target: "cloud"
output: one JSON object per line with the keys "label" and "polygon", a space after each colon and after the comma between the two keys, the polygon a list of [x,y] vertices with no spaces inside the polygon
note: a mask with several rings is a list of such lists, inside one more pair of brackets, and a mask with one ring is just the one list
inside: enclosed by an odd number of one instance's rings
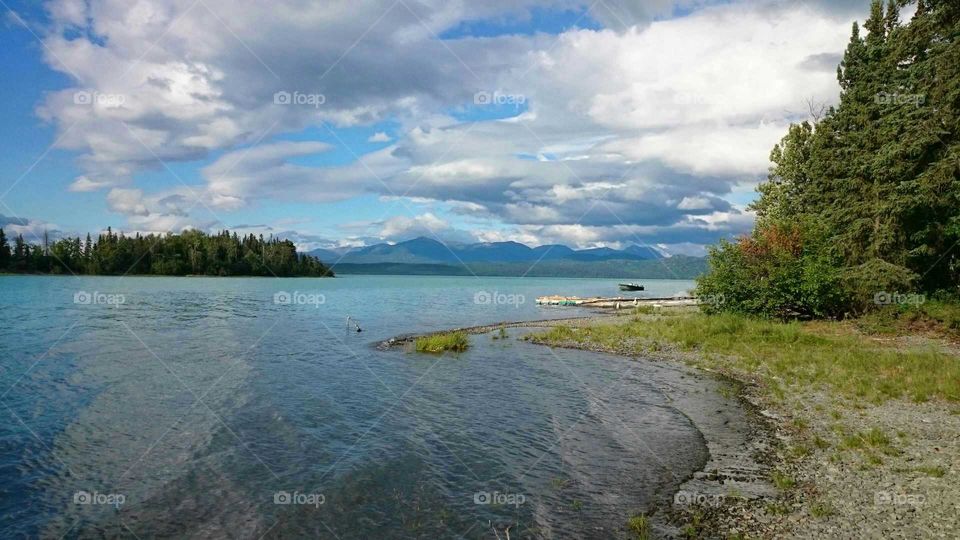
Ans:
{"label": "cloud", "polygon": [[112,211],[130,215],[142,216],[146,216],[150,215],[143,201],[143,192],[138,189],[126,189],[114,188],[109,193],[107,197],[107,202],[109,207]]}
{"label": "cloud", "polygon": [[838,66],[842,60],[843,54],[836,52],[828,52],[809,55],[798,64],[800,68],[815,71],[819,71],[835,73]]}
{"label": "cloud", "polygon": [[[329,180],[324,190],[317,193],[321,199],[333,200],[346,194],[332,186],[332,178],[327,177],[323,169],[293,164],[291,160],[323,153],[330,150],[330,145],[320,142],[294,142],[287,141],[249,147],[226,154],[201,170],[208,183],[207,189],[214,207],[228,209],[237,208],[245,205],[250,197],[280,195],[287,191],[292,197],[299,197],[298,193],[318,179]],[[348,186],[344,182],[342,188]]]}
{"label": "cloud", "polygon": [[21,234],[26,242],[32,244],[42,244],[45,233],[51,241],[60,238],[63,234],[61,227],[55,224],[41,220],[26,218],[7,216],[0,214],[0,228],[3,228],[9,243],[12,245],[14,238]]}
{"label": "cloud", "polygon": [[83,175],[76,178],[69,187],[69,191],[80,192],[96,191],[110,186],[112,182],[91,180],[88,176]]}
{"label": "cloud", "polygon": [[761,123],[757,125],[698,125],[678,127],[642,136],[635,139],[621,139],[607,146],[607,150],[619,152],[630,160],[659,160],[675,170],[698,175],[759,178],[767,171],[770,165],[768,157],[770,149],[785,133],[789,125],[785,122]]}
{"label": "cloud", "polygon": [[444,220],[439,218],[431,213],[426,213],[415,217],[399,216],[393,217],[383,222],[379,236],[385,239],[395,241],[409,239],[422,236],[431,237],[451,230],[450,224]]}
{"label": "cloud", "polygon": [[[582,10],[587,4],[571,0],[463,2],[305,2],[290,0],[236,7],[226,0],[189,1],[59,0],[48,3],[50,26],[44,34],[45,62],[73,78],[73,86],[47,94],[37,113],[57,127],[61,147],[78,152],[81,173],[69,187],[74,191],[105,190],[109,209],[127,215],[130,225],[158,230],[218,223],[217,216],[195,217],[196,209],[227,213],[264,201],[328,203],[370,194],[407,201],[434,201],[481,223],[477,231],[460,232],[432,212],[370,224],[383,239],[437,232],[459,238],[510,236],[536,243],[563,241],[579,246],[636,239],[674,245],[710,242],[748,229],[752,216],[727,200],[736,186],[754,183],[766,174],[769,151],[792,122],[806,115],[806,101],[835,103],[839,91],[831,68],[847,42],[851,9],[862,14],[864,2],[731,2],[653,0],[642,2],[610,0],[594,4],[589,14],[603,29],[572,28],[560,34],[504,35],[438,40],[437,35],[464,22],[528,17],[533,7]],[[354,153],[324,142],[277,139],[284,134],[358,126],[367,129],[387,119],[399,127],[369,135],[368,142],[390,143],[351,162],[321,157]],[[152,192],[148,186],[132,186],[141,172],[205,158],[213,160],[199,171],[203,185]],[[486,120],[487,110],[472,101],[477,91],[525,97],[514,118]]]}

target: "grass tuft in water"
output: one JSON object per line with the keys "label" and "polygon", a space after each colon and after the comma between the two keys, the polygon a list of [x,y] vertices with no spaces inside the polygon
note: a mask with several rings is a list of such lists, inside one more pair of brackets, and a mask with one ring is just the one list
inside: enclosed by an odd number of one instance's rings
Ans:
{"label": "grass tuft in water", "polygon": [[648,540],[650,537],[650,522],[648,517],[644,514],[640,514],[630,518],[627,522],[627,527],[628,529],[636,540]]}
{"label": "grass tuft in water", "polygon": [[461,352],[466,350],[469,346],[469,340],[466,333],[462,331],[451,332],[431,335],[417,338],[415,345],[417,352],[432,353],[441,353],[447,351]]}

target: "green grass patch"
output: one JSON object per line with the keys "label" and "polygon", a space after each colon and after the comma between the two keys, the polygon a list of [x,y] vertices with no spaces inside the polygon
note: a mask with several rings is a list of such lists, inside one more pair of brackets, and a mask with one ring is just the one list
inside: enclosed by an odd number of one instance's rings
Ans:
{"label": "green grass patch", "polygon": [[931,477],[937,478],[941,478],[946,475],[947,471],[944,467],[938,466],[920,466],[922,467],[917,467],[917,471]]}
{"label": "green grass patch", "polygon": [[766,513],[772,515],[786,515],[790,513],[790,509],[788,505],[782,502],[773,502],[766,505],[765,510]]}
{"label": "green grass patch", "polygon": [[628,529],[636,540],[648,540],[650,537],[650,520],[646,515],[641,514],[630,518],[627,522],[627,527]]}
{"label": "green grass patch", "polygon": [[935,349],[903,350],[879,345],[840,323],[826,322],[809,323],[776,321],[732,314],[689,314],[680,316],[596,325],[584,328],[556,327],[534,337],[534,341],[549,344],[569,343],[598,345],[612,350],[635,349],[633,353],[641,355],[649,349],[649,343],[675,343],[685,350],[701,352],[696,361],[705,367],[741,370],[764,377],[772,394],[781,387],[819,385],[832,388],[848,397],[880,402],[890,398],[905,398],[921,401],[933,398],[960,401],[960,364],[956,357]]}
{"label": "green grass patch", "polygon": [[703,514],[699,510],[692,513],[690,523],[687,524],[681,529],[681,533],[686,537],[691,539],[700,537],[704,527],[703,518]]}
{"label": "green grass patch", "polygon": [[955,337],[960,337],[960,303],[954,301],[934,300],[925,299],[925,301],[915,304],[891,305],[872,312],[857,320],[857,325],[862,331],[875,334],[900,335],[912,333],[918,330],[927,330],[945,334]]}
{"label": "green grass patch", "polygon": [[826,517],[834,514],[835,510],[830,504],[824,501],[821,501],[816,503],[811,506],[810,511],[811,515],[818,518]]}
{"label": "green grass patch", "polygon": [[778,471],[774,471],[771,475],[771,479],[774,484],[778,489],[782,490],[786,490],[791,488],[795,486],[796,482],[792,477],[784,473]]}
{"label": "green grass patch", "polygon": [[813,442],[814,446],[821,450],[824,450],[830,447],[830,443],[818,435],[814,437]]}
{"label": "green grass patch", "polygon": [[865,452],[870,463],[877,465],[882,464],[882,460],[875,452],[890,456],[898,455],[900,452],[893,444],[891,438],[876,427],[868,431],[861,432],[845,436],[841,442],[841,448],[855,450],[860,450]]}
{"label": "green grass patch", "polygon": [[421,337],[416,339],[415,346],[417,352],[432,353],[441,353],[446,351],[461,352],[466,350],[469,346],[469,340],[467,334],[462,331],[444,333]]}

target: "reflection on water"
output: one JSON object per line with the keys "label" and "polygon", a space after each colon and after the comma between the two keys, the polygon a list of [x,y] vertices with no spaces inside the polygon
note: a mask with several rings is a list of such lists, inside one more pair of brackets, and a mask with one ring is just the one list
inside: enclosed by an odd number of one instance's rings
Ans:
{"label": "reflection on water", "polygon": [[[625,519],[668,497],[683,479],[705,462],[707,455],[700,435],[658,389],[684,383],[669,367],[594,354],[537,347],[516,339],[523,331],[511,330],[508,340],[474,335],[472,349],[458,356],[428,356],[400,351],[378,352],[370,343],[401,333],[495,321],[569,316],[577,312],[533,306],[533,297],[543,294],[611,294],[617,285],[611,281],[491,278],[353,277],[331,280],[0,277],[2,376],[6,421],[0,427],[3,536],[88,537],[197,537],[486,538],[512,524],[511,537],[618,537]],[[124,294],[122,305],[74,304],[77,290]],[[276,291],[323,294],[322,305],[274,304]],[[476,303],[480,290],[527,297],[523,304]],[[689,286],[686,282],[649,282],[653,294],[673,294]],[[345,325],[347,314],[362,321],[365,332],[358,334]]]}

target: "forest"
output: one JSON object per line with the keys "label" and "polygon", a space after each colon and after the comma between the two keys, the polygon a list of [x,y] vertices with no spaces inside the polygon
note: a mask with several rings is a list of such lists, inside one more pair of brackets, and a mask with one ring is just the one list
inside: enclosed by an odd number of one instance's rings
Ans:
{"label": "forest", "polygon": [[[843,317],[860,314],[905,298],[914,303],[928,297],[956,299],[960,280],[960,115],[960,2],[953,0],[890,1],[884,6],[876,0],[862,29],[855,23],[837,75],[841,96],[838,105],[813,112],[812,119],[793,125],[771,152],[772,165],[767,181],[759,185],[759,198],[752,206],[758,217],[752,234],[711,247],[708,272],[698,282],[698,293],[724,299],[708,309],[789,318]],[[907,6],[916,8],[908,23],[901,22],[899,15]]]}
{"label": "forest", "polygon": [[184,231],[180,234],[127,236],[115,233],[109,228],[93,242],[89,234],[84,241],[79,237],[67,237],[51,242],[46,233],[40,245],[27,243],[21,234],[15,237],[11,246],[4,230],[0,227],[0,272],[25,273],[118,275],[155,275],[176,276],[191,275],[226,276],[333,277],[333,272],[315,257],[298,253],[292,241],[251,235],[241,237],[226,230],[211,235],[195,230]]}

